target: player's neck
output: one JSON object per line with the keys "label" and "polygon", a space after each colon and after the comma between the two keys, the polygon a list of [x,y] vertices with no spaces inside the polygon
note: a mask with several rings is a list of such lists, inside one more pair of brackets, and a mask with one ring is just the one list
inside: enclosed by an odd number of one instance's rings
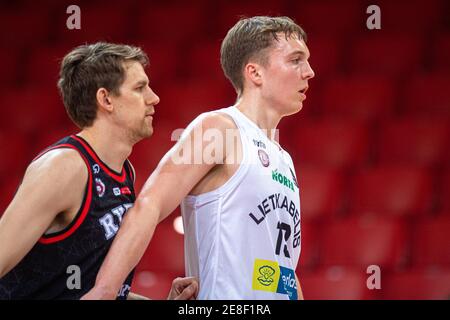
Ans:
{"label": "player's neck", "polygon": [[[252,121],[260,128],[267,131],[269,133],[274,132],[278,125],[281,119],[280,115],[276,113],[274,109],[266,103],[257,97],[249,94],[243,96],[237,101],[236,106],[242,113]],[[274,137],[267,136],[273,141]]]}
{"label": "player's neck", "polygon": [[85,139],[104,163],[106,164],[112,169],[117,172],[121,171],[124,163],[132,151],[132,144],[127,142],[123,137],[119,137],[115,131],[105,131],[99,126],[95,126],[83,129],[78,135]]}

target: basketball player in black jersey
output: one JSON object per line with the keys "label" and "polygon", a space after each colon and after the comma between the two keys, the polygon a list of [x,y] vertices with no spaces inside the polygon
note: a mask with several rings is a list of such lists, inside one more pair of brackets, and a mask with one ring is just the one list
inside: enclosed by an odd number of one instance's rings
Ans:
{"label": "basketball player in black jersey", "polygon": [[[124,217],[135,201],[134,179],[136,175],[131,164],[127,159],[135,143],[153,134],[152,117],[159,99],[149,86],[149,81],[144,69],[148,62],[147,56],[140,48],[106,43],[98,43],[74,48],[62,61],[58,86],[69,116],[81,130],[78,134],[65,137],[39,154],[29,165],[17,193],[0,220],[0,299],[78,299],[93,287],[98,272]],[[196,295],[198,284],[194,278],[176,278],[168,299],[190,299]],[[138,298],[130,290],[133,272],[131,272],[117,294],[117,299]]]}

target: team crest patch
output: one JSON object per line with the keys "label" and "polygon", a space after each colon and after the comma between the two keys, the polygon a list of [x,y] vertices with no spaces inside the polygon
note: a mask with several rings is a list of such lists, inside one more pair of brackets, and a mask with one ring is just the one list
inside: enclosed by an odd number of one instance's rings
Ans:
{"label": "team crest patch", "polygon": [[106,189],[105,185],[100,178],[95,178],[96,190],[99,197],[103,197],[104,194]]}
{"label": "team crest patch", "polygon": [[261,162],[264,167],[268,167],[270,163],[269,157],[267,153],[264,150],[260,149],[258,151],[258,155]]}

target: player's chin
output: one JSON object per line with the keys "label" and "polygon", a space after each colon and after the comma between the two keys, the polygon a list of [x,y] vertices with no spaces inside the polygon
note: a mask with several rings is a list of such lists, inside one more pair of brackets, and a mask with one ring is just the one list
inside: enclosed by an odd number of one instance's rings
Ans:
{"label": "player's chin", "polygon": [[292,105],[287,114],[287,116],[296,114],[297,113],[301,111],[303,107],[303,103],[301,102],[296,102],[296,103]]}
{"label": "player's chin", "polygon": [[140,133],[141,138],[148,138],[152,136],[154,131],[154,129],[152,125],[145,125],[142,129]]}
{"label": "player's chin", "polygon": [[151,126],[147,128],[145,138],[151,137],[153,134],[154,130],[153,126]]}

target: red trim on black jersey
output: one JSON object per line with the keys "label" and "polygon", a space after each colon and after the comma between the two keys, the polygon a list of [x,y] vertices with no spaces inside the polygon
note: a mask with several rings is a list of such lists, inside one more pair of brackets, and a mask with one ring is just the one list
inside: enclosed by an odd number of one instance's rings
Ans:
{"label": "red trim on black jersey", "polygon": [[71,148],[77,151],[83,159],[87,166],[88,170],[88,174],[87,195],[81,210],[81,214],[77,213],[76,220],[68,230],[60,234],[54,236],[50,235],[48,236],[44,235],[39,239],[39,243],[44,244],[51,244],[65,239],[74,233],[78,229],[85,219],[89,211],[92,199],[92,174],[90,166],[88,161],[84,155],[75,146],[68,144],[62,144],[50,148],[45,151],[39,155],[35,159],[43,155],[44,153],[54,149],[61,148]]}
{"label": "red trim on black jersey", "polygon": [[135,180],[135,173],[134,168],[130,161],[127,158],[127,161],[126,161],[128,165],[130,177],[131,177],[131,180],[134,186]]}
{"label": "red trim on black jersey", "polygon": [[103,163],[98,157],[93,149],[86,143],[81,139],[75,135],[71,135],[71,137],[80,143],[94,160],[94,161],[98,163],[103,170],[111,177],[118,182],[123,183],[125,183],[124,182],[126,178],[126,173],[123,167],[121,175],[119,175],[113,172],[105,165]]}

